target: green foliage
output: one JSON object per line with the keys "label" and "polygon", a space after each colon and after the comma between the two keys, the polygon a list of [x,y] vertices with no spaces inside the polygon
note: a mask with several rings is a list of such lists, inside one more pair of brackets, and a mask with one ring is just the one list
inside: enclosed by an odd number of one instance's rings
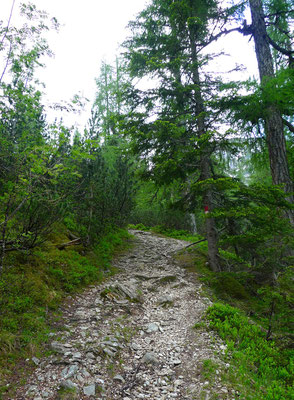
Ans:
{"label": "green foliage", "polygon": [[[204,1],[192,2],[187,1],[175,2],[168,0],[155,0],[138,15],[137,19],[129,24],[132,34],[125,44],[127,51],[125,55],[132,77],[146,76],[156,80],[155,87],[143,90],[134,87],[130,95],[133,111],[126,122],[126,133],[132,137],[132,149],[138,155],[144,178],[150,178],[159,185],[169,185],[177,180],[183,185],[187,182],[181,191],[181,197],[185,200],[186,208],[194,209],[196,205],[195,196],[190,196],[189,189],[190,182],[197,181],[203,173],[204,153],[208,159],[213,151],[217,150],[219,142],[214,124],[218,118],[210,101],[213,96],[214,78],[206,72],[205,80],[202,74],[204,66],[208,64],[208,58],[200,52],[210,39],[210,26],[218,26],[217,3],[213,1]],[[204,173],[210,175],[210,163]],[[134,223],[141,222],[148,225],[145,221],[130,221]]]}
{"label": "green foliage", "polygon": [[195,242],[202,239],[203,238],[199,235],[192,235],[189,231],[183,230],[171,229],[161,225],[158,225],[151,228],[153,232],[162,234],[168,237],[171,237],[177,239]]}
{"label": "green foliage", "polygon": [[82,236],[85,243],[93,243],[106,232],[109,225],[118,226],[122,226],[125,224],[133,203],[132,199],[134,188],[132,167],[127,158],[117,152],[117,148],[107,147],[91,152],[93,156],[91,159],[84,160],[81,165],[81,175],[80,184],[74,196],[73,207],[75,211],[74,217],[78,224],[78,234]]}
{"label": "green foliage", "polygon": [[130,238],[130,236],[126,230],[122,229],[114,229],[116,230],[111,230],[107,233],[98,241],[94,247],[94,251],[95,257],[97,257],[104,269],[105,269],[111,272],[110,262],[114,255],[125,249],[128,245],[128,241]]}
{"label": "green foliage", "polygon": [[[86,285],[93,281],[101,279],[101,272],[99,269],[98,265],[93,264],[87,258],[72,250],[56,250],[48,254],[42,254],[45,259],[41,262],[46,262],[48,270],[48,275],[57,286],[55,289],[59,290],[61,289],[67,292],[70,292],[81,286]],[[42,256],[40,253],[40,260]]]}
{"label": "green foliage", "polygon": [[96,86],[97,90],[95,100],[91,112],[91,117],[89,120],[89,132],[91,137],[103,141],[108,144],[121,142],[120,131],[120,124],[124,114],[128,111],[127,103],[124,98],[130,84],[129,81],[129,77],[121,60],[117,58],[115,67],[102,61],[99,77],[96,80]]}
{"label": "green foliage", "polygon": [[[252,125],[255,126],[260,123],[265,119],[267,112],[267,108],[270,103],[275,104],[282,114],[288,116],[293,114],[293,94],[294,76],[293,69],[282,69],[277,72],[275,77],[269,78],[261,88],[256,81],[238,82],[231,82],[220,85],[218,96],[215,100],[220,108],[227,111],[232,122],[238,122],[244,127],[250,123],[251,127],[248,133],[252,133]],[[248,94],[240,96],[240,92],[245,90]]]}
{"label": "green foliage", "polygon": [[79,395],[74,387],[73,389],[69,388],[60,388],[58,391],[57,398],[55,399],[60,400],[78,400],[79,396]]}
{"label": "green foliage", "polygon": [[174,182],[170,185],[164,185],[159,187],[151,181],[141,181],[139,176],[139,182],[135,197],[134,199],[135,205],[130,214],[128,221],[132,224],[142,224],[149,227],[153,226],[162,226],[163,229],[173,229],[178,231],[182,229],[187,230],[191,230],[191,219],[187,212],[179,207],[178,207],[177,202],[180,198],[182,187],[181,182]]}
{"label": "green foliage", "polygon": [[[38,248],[29,256],[18,252],[10,253],[6,260],[11,266],[0,279],[0,307],[1,311],[0,332],[0,370],[4,365],[7,370],[14,365],[8,363],[8,359],[15,360],[22,356],[27,356],[37,351],[47,340],[53,311],[56,310],[62,299],[70,293],[76,292],[90,283],[100,282],[106,274],[115,272],[110,266],[110,262],[113,256],[128,247],[129,234],[124,230],[111,230],[98,242],[94,248],[87,251],[81,248],[58,250],[57,245],[64,242],[66,238],[65,234],[66,230],[61,226],[55,226],[55,232],[50,234],[50,239],[43,246]],[[3,378],[0,373],[0,383]],[[83,252],[83,256],[79,251]]]}
{"label": "green foliage", "polygon": [[202,366],[201,374],[204,379],[210,381],[212,383],[216,374],[216,371],[219,367],[219,365],[214,361],[210,359],[207,359],[203,361]]}
{"label": "green foliage", "polygon": [[106,233],[109,225],[116,226],[124,226],[132,208],[135,189],[133,161],[126,152],[126,142],[122,137],[120,125],[126,107],[122,102],[123,91],[127,84],[127,80],[123,68],[117,59],[115,73],[113,67],[105,63],[102,64],[99,78],[96,80],[97,88],[96,98],[92,108],[92,113],[84,138],[77,136],[74,145],[76,149],[81,149],[86,156],[79,164],[80,179],[78,187],[74,195],[72,219],[78,223],[77,233],[82,237],[84,243],[92,244],[104,234]]}
{"label": "green foliage", "polygon": [[[36,68],[41,66],[40,57],[51,54],[46,42],[41,36],[50,28],[46,25],[47,13],[39,12],[34,5],[21,5],[21,13],[27,17],[27,21],[22,28],[10,27],[0,28],[3,35],[0,51],[7,52],[7,64],[1,76],[0,89],[1,96],[0,107],[1,122],[0,123],[0,241],[1,245],[0,256],[0,275],[2,274],[7,254],[14,251],[28,251],[41,243],[52,227],[54,223],[62,218],[68,205],[68,200],[77,182],[78,173],[76,166],[68,160],[72,155],[70,149],[70,131],[58,124],[48,125],[45,120],[40,90],[34,76]],[[52,24],[57,28],[57,21],[53,19]]]}
{"label": "green foliage", "polygon": [[266,335],[259,326],[251,322],[237,309],[227,305],[216,303],[207,310],[206,317],[208,319],[210,328],[214,330],[226,341],[228,348],[228,352],[232,354],[235,372],[242,383],[243,398],[249,399],[283,400],[290,399],[294,397],[293,385],[293,351],[289,350],[282,351],[276,347],[275,343],[266,340]]}
{"label": "green foliage", "polygon": [[149,229],[151,228],[147,227],[141,223],[137,224],[129,224],[128,227],[130,229],[141,230],[146,231],[151,230]]}
{"label": "green foliage", "polygon": [[285,213],[293,208],[292,204],[287,201],[285,193],[279,186],[256,184],[246,185],[235,179],[229,178],[219,178],[221,179],[199,182],[193,186],[192,190],[203,192],[209,184],[215,192],[218,199],[218,206],[214,209],[212,214],[222,229],[220,240],[220,255],[223,261],[222,266],[223,270],[244,271],[250,271],[262,282],[270,282],[274,279],[272,275],[284,270],[290,264],[292,259],[290,256],[294,238],[292,227],[285,218]]}

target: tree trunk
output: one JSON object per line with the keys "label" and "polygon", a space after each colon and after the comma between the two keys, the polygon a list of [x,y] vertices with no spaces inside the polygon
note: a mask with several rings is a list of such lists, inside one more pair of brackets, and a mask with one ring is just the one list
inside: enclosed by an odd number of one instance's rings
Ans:
{"label": "tree trunk", "polygon": [[[267,144],[269,152],[270,165],[273,184],[284,185],[284,189],[287,194],[293,192],[293,184],[290,176],[287,159],[286,150],[286,143],[284,133],[282,116],[280,111],[275,104],[269,104],[266,109],[265,122],[265,129]],[[270,50],[270,46],[267,34],[263,9],[261,0],[249,0],[252,20],[252,31],[255,44],[255,48],[261,84],[264,85],[267,81],[275,76],[273,62],[273,58]],[[287,215],[294,226],[294,215],[290,211]],[[288,200],[293,203],[293,196],[289,195]]]}
{"label": "tree trunk", "polygon": [[[203,209],[208,209],[208,214],[205,220],[206,233],[208,244],[208,258],[211,269],[216,272],[220,271],[220,267],[218,247],[218,236],[214,217],[209,217],[209,213],[213,210],[213,194],[211,188],[208,188],[203,195]],[[201,84],[198,63],[195,35],[194,31],[190,31],[191,55],[193,66],[193,82],[197,89],[194,91],[195,107],[195,116],[197,120],[198,136],[202,136],[206,133],[205,122],[205,108],[201,90]],[[200,163],[200,179],[204,181],[212,178],[210,158],[211,154],[211,150],[209,148],[209,142],[207,146],[201,150]]]}
{"label": "tree trunk", "polygon": [[[209,215],[213,208],[213,195],[211,189],[206,189],[206,190],[203,196],[203,208],[208,210],[208,214],[206,215],[205,222],[206,233],[208,244],[208,256],[209,264],[212,270],[216,272],[220,271],[220,267],[218,247],[218,235],[214,218]],[[210,160],[208,156],[204,155],[201,161],[201,180],[206,180],[211,178]]]}

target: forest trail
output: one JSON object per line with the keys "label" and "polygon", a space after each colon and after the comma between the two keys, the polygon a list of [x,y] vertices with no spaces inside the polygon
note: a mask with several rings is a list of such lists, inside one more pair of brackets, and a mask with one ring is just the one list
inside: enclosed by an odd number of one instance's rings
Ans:
{"label": "forest trail", "polygon": [[212,382],[201,374],[202,362],[207,359],[215,360],[226,368],[218,354],[224,353],[225,346],[218,337],[204,330],[193,329],[194,324],[199,322],[205,310],[211,303],[201,292],[201,284],[196,280],[196,276],[178,265],[173,256],[174,252],[186,246],[188,242],[167,238],[159,237],[143,231],[130,231],[135,237],[135,246],[126,254],[115,260],[114,265],[121,271],[100,285],[89,287],[86,291],[67,300],[62,309],[63,317],[59,331],[51,334],[52,338],[51,347],[55,353],[44,359],[32,359],[36,366],[24,387],[17,388],[15,400],[26,399],[101,399],[110,400],[119,399],[126,400],[147,399],[156,400],[179,399],[184,400],[199,399],[234,399],[236,394],[222,385],[217,370]]}

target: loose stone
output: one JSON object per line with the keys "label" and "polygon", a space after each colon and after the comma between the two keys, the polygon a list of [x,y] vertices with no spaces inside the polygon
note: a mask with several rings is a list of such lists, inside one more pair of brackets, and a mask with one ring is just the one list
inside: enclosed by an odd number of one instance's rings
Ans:
{"label": "loose stone", "polygon": [[122,376],[118,374],[119,375],[114,376],[113,380],[118,381],[124,383],[125,381],[125,380]]}
{"label": "loose stone", "polygon": [[95,396],[96,392],[96,388],[95,384],[90,384],[92,385],[85,386],[83,389],[84,394],[88,396]]}
{"label": "loose stone", "polygon": [[142,363],[151,364],[157,364],[159,361],[156,356],[153,352],[149,352],[145,354],[142,359]]}

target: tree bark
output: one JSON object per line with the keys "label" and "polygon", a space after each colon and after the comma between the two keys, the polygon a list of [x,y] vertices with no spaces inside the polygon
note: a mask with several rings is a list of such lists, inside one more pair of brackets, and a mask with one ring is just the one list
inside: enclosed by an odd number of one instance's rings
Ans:
{"label": "tree bark", "polygon": [[[215,272],[220,271],[220,261],[218,249],[218,236],[215,221],[215,219],[209,215],[213,209],[213,194],[211,188],[207,188],[203,195],[203,209],[208,208],[208,214],[205,219],[205,225],[208,244],[208,259],[211,269]],[[195,34],[192,29],[190,32],[191,56],[191,60],[193,64],[193,70],[192,74],[193,78],[193,82],[197,89],[194,91],[195,107],[195,116],[197,120],[198,136],[202,136],[206,134],[205,121],[205,109],[203,97],[201,89],[201,83],[198,63],[199,65],[196,46]],[[210,161],[211,151],[209,148],[209,142],[201,151],[200,162],[200,179],[204,181],[212,178],[211,165]]]}
{"label": "tree bark", "polygon": [[[286,150],[286,144],[283,127],[283,121],[281,113],[276,105],[273,103],[267,106],[265,118],[265,129],[267,144],[269,152],[270,165],[273,184],[284,185],[285,192],[289,193],[288,201],[293,202],[293,195],[290,194],[293,190],[293,185],[289,171]],[[273,58],[270,49],[270,45],[266,29],[265,19],[261,0],[249,0],[252,20],[252,31],[253,35],[261,85],[265,85],[269,79],[275,77]],[[292,225],[294,225],[294,215],[290,210],[287,215]]]}

